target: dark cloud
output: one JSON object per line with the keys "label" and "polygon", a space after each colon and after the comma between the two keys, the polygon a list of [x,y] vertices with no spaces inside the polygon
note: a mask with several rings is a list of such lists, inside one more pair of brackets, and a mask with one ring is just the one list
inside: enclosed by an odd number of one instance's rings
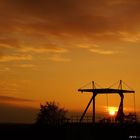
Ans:
{"label": "dark cloud", "polygon": [[25,29],[31,29],[40,32],[59,32],[73,33],[71,34],[78,33],[91,33],[121,30],[126,30],[130,29],[135,30],[137,26],[139,26],[140,20],[139,22],[140,14],[140,4],[139,0],[121,0],[117,1],[111,0],[101,0],[97,1],[93,0],[40,0],[27,0],[29,1],[21,0],[2,0],[1,2],[1,24],[6,27],[12,30],[18,26]]}
{"label": "dark cloud", "polygon": [[23,108],[23,107],[14,106],[10,104],[2,103],[0,103],[0,123],[33,123],[35,122],[38,111],[38,109],[37,109],[26,107]]}
{"label": "dark cloud", "polygon": [[10,96],[6,96],[0,95],[0,102],[3,101],[1,102],[6,101],[12,101],[25,102],[35,102],[35,100],[26,99],[14,97]]}
{"label": "dark cloud", "polygon": [[[37,0],[27,0],[29,1],[21,0],[1,0],[0,3],[0,49],[0,53],[7,54],[11,56],[21,52],[16,50],[26,50],[25,54],[26,53],[36,52],[43,52],[45,49],[48,53],[48,43],[52,51],[55,45],[55,49],[58,50],[70,45],[64,42],[69,42],[69,40],[64,41],[64,37],[72,37],[71,41],[82,36],[87,37],[92,40],[99,42],[101,40],[109,40],[130,41],[130,34],[138,34],[140,30],[140,0],[97,0]],[[9,50],[4,52],[4,47],[11,48],[10,52]]]}

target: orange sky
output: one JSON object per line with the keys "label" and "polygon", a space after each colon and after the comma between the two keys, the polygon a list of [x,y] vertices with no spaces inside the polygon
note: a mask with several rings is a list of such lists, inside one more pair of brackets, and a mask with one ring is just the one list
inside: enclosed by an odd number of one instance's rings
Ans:
{"label": "orange sky", "polygon": [[[140,68],[140,1],[138,0],[79,0],[37,0],[1,0],[0,3],[0,80],[0,103],[8,108],[12,105],[18,106],[39,108],[39,102],[54,101],[61,103],[59,104],[69,110],[80,111],[84,109],[90,97],[90,93],[82,94],[78,94],[77,89],[81,86],[93,80],[105,87],[109,86],[113,83],[121,79],[130,85],[136,92],[136,107],[138,111],[140,107],[139,99],[140,85],[140,78],[139,76]],[[97,110],[103,110],[104,106],[106,106],[106,96],[100,97],[97,97]],[[130,109],[133,108],[133,96],[129,95],[126,95],[125,104],[126,108]],[[109,96],[109,106],[118,106],[119,102],[119,98],[116,94],[114,97]]]}

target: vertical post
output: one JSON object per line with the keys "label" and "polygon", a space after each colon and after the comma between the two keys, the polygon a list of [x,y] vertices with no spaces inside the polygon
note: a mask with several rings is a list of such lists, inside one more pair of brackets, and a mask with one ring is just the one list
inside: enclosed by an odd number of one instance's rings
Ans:
{"label": "vertical post", "polygon": [[136,110],[135,97],[135,93],[133,94],[134,106],[134,113],[136,116]]}
{"label": "vertical post", "polygon": [[[92,122],[95,123],[95,96],[93,95],[93,118],[92,118]],[[94,94],[94,93],[93,93]]]}
{"label": "vertical post", "polygon": [[120,80],[119,87],[120,90],[122,90],[122,80]]}
{"label": "vertical post", "polygon": [[[92,110],[93,108],[92,113],[93,111],[92,118],[92,123],[95,123],[95,96],[96,96],[93,92],[93,97],[92,98],[93,102],[93,106]],[[92,88],[95,89],[95,84],[93,80],[92,83]]]}
{"label": "vertical post", "polygon": [[119,94],[121,98],[121,100],[117,114],[116,119],[115,120],[121,123],[124,121],[124,117],[123,106],[123,101],[124,97],[123,92],[120,92]]}
{"label": "vertical post", "polygon": [[92,88],[95,89],[95,83],[96,82],[92,81]]}

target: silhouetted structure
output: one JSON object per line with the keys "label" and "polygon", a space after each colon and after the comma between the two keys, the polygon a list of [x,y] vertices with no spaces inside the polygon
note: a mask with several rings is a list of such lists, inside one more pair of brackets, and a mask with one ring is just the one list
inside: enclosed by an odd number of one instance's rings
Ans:
{"label": "silhouetted structure", "polygon": [[95,97],[99,94],[119,94],[119,95],[121,99],[117,114],[115,120],[115,122],[124,122],[124,118],[125,116],[123,110],[123,105],[124,93],[135,93],[135,91],[133,90],[126,90],[122,89],[122,81],[121,79],[119,85],[118,89],[110,88],[100,88],[96,89],[95,86],[94,82],[92,82],[93,86],[93,88],[91,89],[78,89],[78,91],[83,92],[92,92],[92,96],[87,106],[82,115],[80,119],[80,122],[82,122],[83,118],[85,115],[92,101],[93,105],[93,123],[95,123]]}

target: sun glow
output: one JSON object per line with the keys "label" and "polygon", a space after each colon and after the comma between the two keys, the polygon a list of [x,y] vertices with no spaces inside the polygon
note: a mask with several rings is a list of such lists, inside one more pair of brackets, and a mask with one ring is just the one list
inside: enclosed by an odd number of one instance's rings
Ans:
{"label": "sun glow", "polygon": [[108,113],[112,116],[116,115],[115,114],[115,111],[113,110],[112,110]]}
{"label": "sun glow", "polygon": [[117,111],[117,107],[108,107],[108,109],[107,109],[109,113],[109,115],[114,116],[115,115]]}

